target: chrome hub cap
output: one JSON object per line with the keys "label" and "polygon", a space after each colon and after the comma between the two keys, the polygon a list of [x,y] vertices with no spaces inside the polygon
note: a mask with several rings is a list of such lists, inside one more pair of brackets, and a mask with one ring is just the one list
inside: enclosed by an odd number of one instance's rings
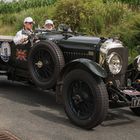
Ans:
{"label": "chrome hub cap", "polygon": [[36,64],[38,68],[42,68],[43,66],[43,62],[41,61],[36,62],[38,63],[34,63]]}

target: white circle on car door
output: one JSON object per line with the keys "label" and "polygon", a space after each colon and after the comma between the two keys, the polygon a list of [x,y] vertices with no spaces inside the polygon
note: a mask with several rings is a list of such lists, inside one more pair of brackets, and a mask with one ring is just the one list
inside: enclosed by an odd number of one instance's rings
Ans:
{"label": "white circle on car door", "polygon": [[10,44],[7,42],[3,42],[0,46],[0,55],[1,59],[5,62],[8,62],[9,60],[10,55],[11,57],[11,51]]}

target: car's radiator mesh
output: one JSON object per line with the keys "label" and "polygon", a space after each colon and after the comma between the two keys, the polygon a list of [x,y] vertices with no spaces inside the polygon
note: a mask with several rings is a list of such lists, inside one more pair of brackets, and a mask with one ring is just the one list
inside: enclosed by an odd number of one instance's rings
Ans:
{"label": "car's radiator mesh", "polygon": [[91,60],[96,61],[96,55],[94,51],[92,50],[93,51],[89,50],[85,50],[73,49],[63,49],[63,53],[65,60],[66,63],[72,61],[70,60],[74,60],[80,58],[86,58]]}

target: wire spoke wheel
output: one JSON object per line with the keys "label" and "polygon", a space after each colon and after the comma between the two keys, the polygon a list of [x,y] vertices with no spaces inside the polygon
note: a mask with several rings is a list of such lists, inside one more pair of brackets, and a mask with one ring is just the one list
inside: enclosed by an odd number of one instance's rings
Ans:
{"label": "wire spoke wheel", "polygon": [[49,80],[52,76],[54,72],[55,63],[51,55],[47,50],[43,49],[41,49],[40,51],[33,56],[33,64],[34,70],[36,74],[41,81]]}
{"label": "wire spoke wheel", "polygon": [[102,80],[98,77],[94,75],[94,76],[90,73],[81,69],[77,69],[73,70],[66,75],[63,80],[63,86],[62,91],[65,109],[65,111],[70,120],[75,124],[85,129],[90,129],[97,126],[98,125],[104,120],[107,114],[108,108],[108,94],[106,90],[105,86]]}
{"label": "wire spoke wheel", "polygon": [[64,65],[64,58],[62,53],[59,47],[54,43],[50,41],[41,41],[37,43],[35,43],[30,52],[28,60],[29,64],[29,71],[33,82],[39,87],[44,88],[42,89],[47,89],[51,88],[55,85],[60,72]]}
{"label": "wire spoke wheel", "polygon": [[79,119],[84,119],[88,118],[91,114],[93,110],[94,106],[93,97],[92,92],[90,88],[87,83],[83,82],[85,81],[77,80],[77,81],[73,81],[70,86],[69,89],[69,94],[68,92],[69,98],[70,99],[68,99],[70,103],[68,103],[72,106],[71,107]]}

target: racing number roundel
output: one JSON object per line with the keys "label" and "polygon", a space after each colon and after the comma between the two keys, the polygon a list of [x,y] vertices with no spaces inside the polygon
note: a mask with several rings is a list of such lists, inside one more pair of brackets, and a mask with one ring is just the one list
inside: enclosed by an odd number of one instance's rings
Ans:
{"label": "racing number roundel", "polygon": [[9,60],[10,55],[11,57],[11,51],[10,44],[7,42],[3,42],[0,46],[0,55],[1,59],[5,62],[8,62]]}

